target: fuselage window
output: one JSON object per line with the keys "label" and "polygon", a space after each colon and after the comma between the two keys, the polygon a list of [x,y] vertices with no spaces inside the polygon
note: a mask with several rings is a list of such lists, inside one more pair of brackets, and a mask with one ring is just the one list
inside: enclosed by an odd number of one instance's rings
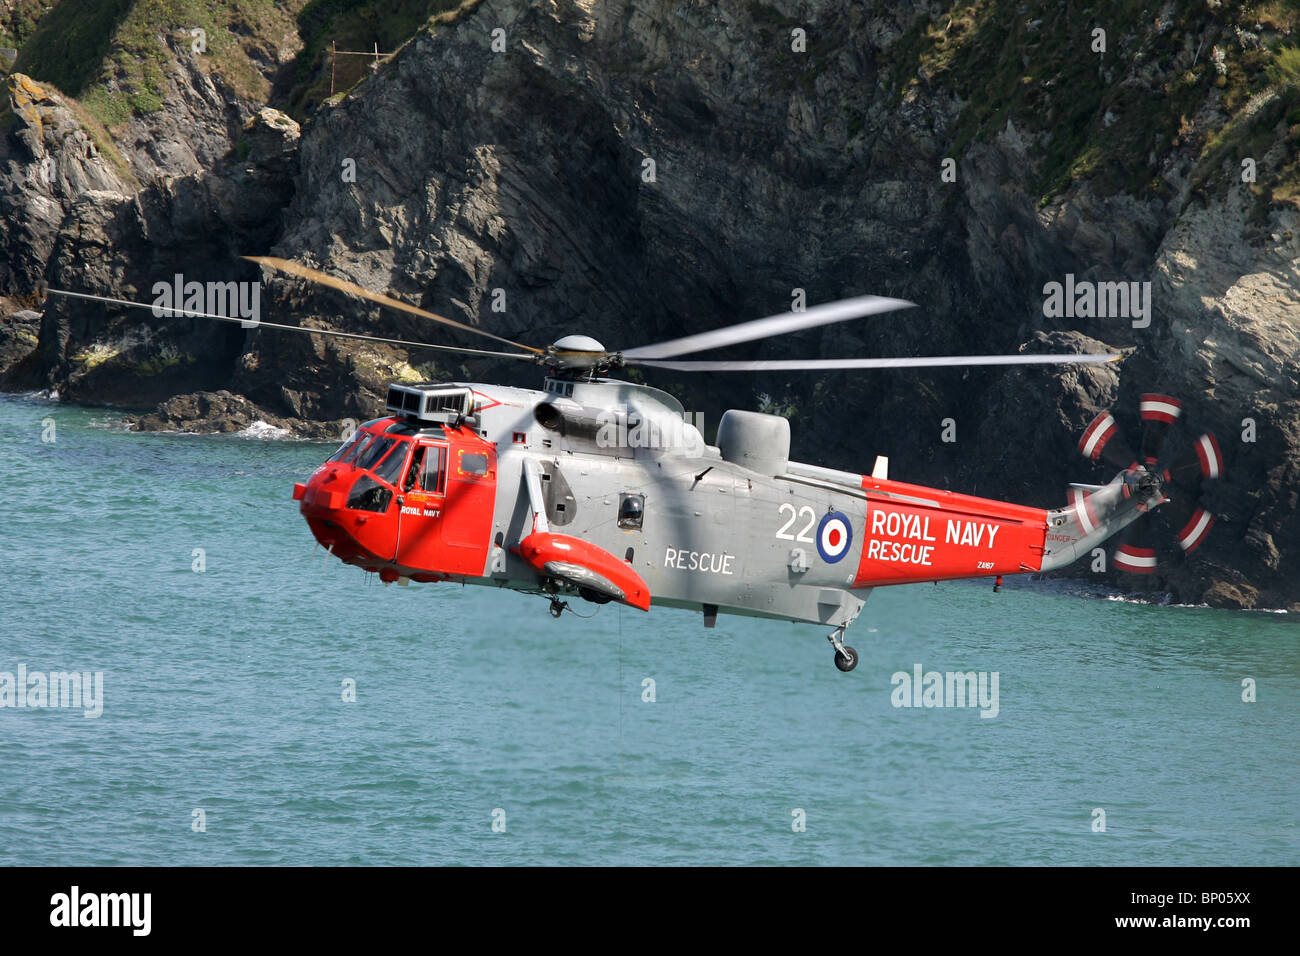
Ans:
{"label": "fuselage window", "polygon": [[618,516],[618,528],[626,530],[641,530],[643,526],[644,508],[644,495],[638,494],[623,493],[620,497]]}
{"label": "fuselage window", "polygon": [[486,454],[468,452],[461,450],[459,454],[459,473],[462,475],[480,477],[488,474],[488,458]]}

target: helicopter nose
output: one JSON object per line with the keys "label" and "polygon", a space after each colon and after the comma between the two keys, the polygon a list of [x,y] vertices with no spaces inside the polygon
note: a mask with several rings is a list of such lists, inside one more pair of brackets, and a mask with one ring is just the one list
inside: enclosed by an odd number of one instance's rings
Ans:
{"label": "helicopter nose", "polygon": [[324,466],[305,483],[295,483],[294,498],[300,502],[300,510],[318,543],[344,562],[366,567],[383,561],[376,553],[375,533],[382,535],[383,527],[372,530],[367,526],[374,515],[369,512],[348,509],[348,497],[353,486],[363,472],[349,464],[330,463]]}
{"label": "helicopter nose", "polygon": [[294,500],[300,501],[300,512],[305,515],[322,512],[338,511],[346,506],[348,482],[341,473],[342,469],[338,466],[330,466],[316,472],[306,483],[294,483]]}
{"label": "helicopter nose", "polygon": [[351,482],[342,479],[336,466],[329,465],[312,475],[306,483],[294,483],[293,498],[299,502],[299,509],[318,541],[331,549],[347,536],[343,532],[341,517],[347,503],[347,489]]}

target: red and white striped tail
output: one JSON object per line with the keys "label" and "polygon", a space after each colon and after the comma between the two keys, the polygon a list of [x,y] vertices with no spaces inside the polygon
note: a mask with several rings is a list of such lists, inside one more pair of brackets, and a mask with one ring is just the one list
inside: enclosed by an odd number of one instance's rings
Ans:
{"label": "red and white striped tail", "polygon": [[1120,569],[1133,574],[1151,574],[1156,570],[1157,562],[1154,548],[1139,547],[1127,544],[1121,544],[1114,555],[1114,564]]}
{"label": "red and white striped tail", "polygon": [[1140,399],[1140,413],[1142,421],[1158,421],[1168,424],[1173,424],[1182,413],[1182,404],[1178,399],[1165,395],[1148,393],[1142,395]]}
{"label": "red and white striped tail", "polygon": [[1081,489],[1073,488],[1070,491],[1070,502],[1080,527],[1085,535],[1090,534],[1098,528],[1097,518],[1088,494]]}
{"label": "red and white striped tail", "polygon": [[1223,472],[1222,457],[1214,435],[1210,433],[1205,433],[1197,440],[1195,448],[1200,464],[1202,476],[1206,478],[1219,478]]}
{"label": "red and white striped tail", "polygon": [[1214,517],[1203,508],[1198,508],[1186,525],[1178,534],[1178,543],[1184,552],[1189,553],[1195,550],[1203,541],[1214,523]]}
{"label": "red and white striped tail", "polygon": [[1113,417],[1109,411],[1103,411],[1094,420],[1085,431],[1078,442],[1078,449],[1086,457],[1095,461],[1100,455],[1106,444],[1113,436],[1117,430],[1117,426]]}

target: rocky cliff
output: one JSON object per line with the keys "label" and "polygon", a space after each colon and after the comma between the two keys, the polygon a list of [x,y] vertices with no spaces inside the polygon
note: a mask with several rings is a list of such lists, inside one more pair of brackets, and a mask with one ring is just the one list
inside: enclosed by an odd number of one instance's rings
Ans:
{"label": "rocky cliff", "polygon": [[[1124,349],[1119,367],[767,376],[654,377],[713,422],[725,406],[763,407],[792,415],[798,457],[856,469],[887,453],[894,476],[1047,506],[1061,503],[1066,482],[1100,477],[1073,449],[1078,434],[1100,407],[1112,406],[1135,437],[1137,394],[1154,389],[1183,397],[1190,422],[1218,433],[1230,471],[1207,495],[1220,522],[1204,548],[1145,586],[1180,599],[1250,607],[1300,603],[1300,287],[1297,192],[1300,101],[1292,56],[1300,15],[1293,4],[1103,5],[1083,13],[1048,3],[878,4],[482,0],[435,15],[352,89],[290,119],[244,96],[207,61],[162,71],[180,92],[167,120],[139,113],[98,139],[71,99],[25,76],[11,76],[0,158],[4,282],[20,294],[37,282],[147,301],[154,282],[177,273],[205,282],[259,278],[237,254],[284,255],[515,339],[541,344],[578,330],[621,348],[784,310],[801,289],[809,304],[867,292],[912,298],[920,308],[735,351],[737,356],[974,354],[1026,350]],[[173,399],[145,420],[157,428],[253,416],[320,435],[336,420],[373,414],[385,380],[426,374],[536,384],[534,370],[429,360],[429,353],[173,319],[51,298],[33,348],[30,321],[8,324],[9,387],[55,387],[67,398],[138,406]],[[267,276],[262,317],[397,337],[457,342],[418,320]],[[1126,282],[1138,292],[1123,315],[1051,308],[1047,285]],[[162,35],[157,40],[176,62],[198,55]],[[47,183],[38,174],[47,155],[63,172]],[[283,72],[287,51],[262,59]]]}

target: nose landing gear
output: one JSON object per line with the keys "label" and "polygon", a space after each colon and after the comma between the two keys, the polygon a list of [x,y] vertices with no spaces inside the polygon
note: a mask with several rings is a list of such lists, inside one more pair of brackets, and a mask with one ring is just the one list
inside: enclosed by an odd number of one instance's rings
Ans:
{"label": "nose landing gear", "polygon": [[850,672],[857,666],[859,658],[855,649],[842,643],[841,639],[845,631],[845,626],[841,625],[831,632],[827,639],[835,649],[835,666],[842,672]]}

